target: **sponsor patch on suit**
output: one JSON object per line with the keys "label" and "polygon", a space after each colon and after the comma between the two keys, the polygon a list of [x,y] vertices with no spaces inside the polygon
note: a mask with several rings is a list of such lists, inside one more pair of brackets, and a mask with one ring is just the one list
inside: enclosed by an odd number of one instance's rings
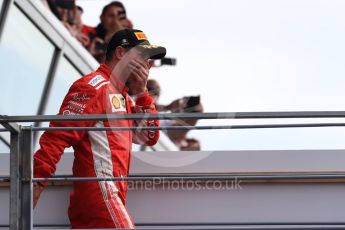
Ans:
{"label": "sponsor patch on suit", "polygon": [[126,104],[125,99],[122,94],[111,94],[109,95],[110,103],[112,108],[112,112],[126,112]]}
{"label": "sponsor patch on suit", "polygon": [[96,76],[89,81],[88,84],[94,87],[98,84],[103,81],[105,81],[105,78],[103,76],[99,75]]}

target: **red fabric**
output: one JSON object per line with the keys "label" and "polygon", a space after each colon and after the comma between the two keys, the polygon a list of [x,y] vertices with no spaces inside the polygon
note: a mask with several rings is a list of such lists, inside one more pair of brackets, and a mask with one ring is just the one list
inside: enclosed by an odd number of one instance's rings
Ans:
{"label": "red fabric", "polygon": [[[159,138],[159,131],[143,131],[132,133],[132,131],[45,131],[40,140],[40,148],[34,156],[34,178],[51,177],[55,172],[56,166],[65,148],[72,146],[74,150],[73,176],[78,177],[127,177],[129,172],[132,140],[145,145],[155,145]],[[121,86],[120,82],[109,83],[111,70],[104,63],[98,70],[80,79],[73,84],[66,96],[60,109],[59,115],[84,114],[119,114],[142,113],[157,113],[152,99],[146,93],[138,100],[138,104],[134,106],[131,97],[127,94],[128,88]],[[70,203],[68,212],[72,228],[133,228],[134,225],[125,207],[127,182],[75,182],[73,188],[70,199]],[[50,127],[78,126],[97,127],[104,127],[153,126],[159,126],[159,121],[144,120],[137,122],[122,120],[124,121],[108,121],[100,122],[94,121],[72,122],[51,122]]]}
{"label": "red fabric", "polygon": [[85,25],[83,25],[81,31],[81,33],[89,37],[90,38],[91,38],[95,37],[96,33],[96,29],[93,27]]}

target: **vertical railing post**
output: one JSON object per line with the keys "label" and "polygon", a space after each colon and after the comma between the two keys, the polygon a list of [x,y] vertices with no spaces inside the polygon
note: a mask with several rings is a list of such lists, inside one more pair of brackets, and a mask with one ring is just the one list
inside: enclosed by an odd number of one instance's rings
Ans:
{"label": "vertical railing post", "polygon": [[21,228],[23,230],[31,230],[33,225],[33,199],[32,201],[33,187],[32,181],[33,175],[33,141],[32,143],[33,137],[32,132],[31,127],[25,127],[21,132],[19,147],[20,147],[21,161],[21,172],[22,170],[21,187]]}
{"label": "vertical railing post", "polygon": [[10,173],[10,226],[10,230],[31,230],[33,225],[32,208],[32,203],[33,186],[32,182],[33,172],[33,159],[32,157],[33,153],[32,132],[31,127],[19,127],[19,129],[11,132]]}
{"label": "vertical railing post", "polygon": [[19,144],[20,134],[21,136],[20,130],[17,132],[13,130],[11,132],[11,136],[10,159],[10,229],[13,230],[19,230],[20,228],[20,199],[19,201],[20,193],[20,185],[21,187],[20,178],[21,178],[20,173],[20,156],[19,152],[20,152]]}

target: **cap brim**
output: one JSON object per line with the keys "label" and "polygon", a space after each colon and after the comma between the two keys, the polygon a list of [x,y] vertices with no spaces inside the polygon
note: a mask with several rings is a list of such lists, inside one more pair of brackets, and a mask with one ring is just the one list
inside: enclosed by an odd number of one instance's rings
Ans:
{"label": "cap brim", "polygon": [[140,50],[144,53],[147,54],[150,59],[161,59],[165,57],[166,53],[166,48],[161,46],[153,45],[141,44],[137,46],[139,50]]}

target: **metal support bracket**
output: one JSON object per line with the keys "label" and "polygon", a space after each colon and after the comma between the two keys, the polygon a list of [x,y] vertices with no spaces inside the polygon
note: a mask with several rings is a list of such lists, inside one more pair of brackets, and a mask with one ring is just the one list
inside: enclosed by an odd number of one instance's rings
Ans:
{"label": "metal support bracket", "polygon": [[20,131],[20,126],[18,124],[9,122],[7,121],[8,117],[9,116],[1,115],[0,116],[0,124],[6,129],[12,133],[19,133]]}

